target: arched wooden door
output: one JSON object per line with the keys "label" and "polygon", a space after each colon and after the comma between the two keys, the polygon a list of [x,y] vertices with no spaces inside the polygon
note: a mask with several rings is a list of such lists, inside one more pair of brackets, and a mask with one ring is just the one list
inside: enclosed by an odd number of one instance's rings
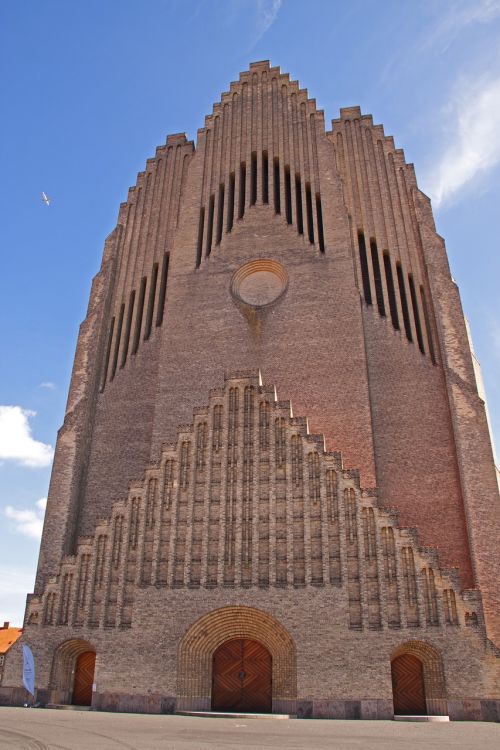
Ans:
{"label": "arched wooden door", "polygon": [[79,655],[76,662],[72,699],[72,705],[90,706],[92,701],[92,686],[94,681],[94,677],[96,654],[90,651],[86,651]]}
{"label": "arched wooden door", "polygon": [[416,657],[411,654],[402,654],[394,659],[391,664],[394,710],[395,715],[424,715],[427,713],[422,662]]}
{"label": "arched wooden door", "polygon": [[225,642],[215,652],[213,657],[212,698],[212,710],[232,712],[272,712],[272,658],[270,653],[261,643],[248,639],[237,639]]}

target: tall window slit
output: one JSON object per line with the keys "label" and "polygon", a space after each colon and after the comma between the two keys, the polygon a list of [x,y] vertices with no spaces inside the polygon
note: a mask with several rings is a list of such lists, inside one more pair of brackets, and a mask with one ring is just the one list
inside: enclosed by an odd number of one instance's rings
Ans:
{"label": "tall window slit", "polygon": [[111,321],[108,337],[105,358],[104,366],[102,375],[101,386],[101,391],[103,391],[106,383],[111,351],[113,336],[115,324],[115,317],[113,317]]}
{"label": "tall window slit", "polygon": [[285,166],[284,170],[285,182],[285,198],[286,206],[285,204],[286,212],[286,220],[288,224],[292,224],[292,209],[291,186],[290,170],[289,166]]}
{"label": "tall window slit", "polygon": [[311,188],[310,183],[306,183],[305,189],[306,193],[306,210],[307,214],[308,236],[309,241],[311,244],[314,243],[314,233],[313,212],[312,199]]}
{"label": "tall window slit", "polygon": [[299,234],[303,234],[303,222],[302,199],[302,192],[300,175],[296,173],[295,180],[296,209],[297,221],[297,229]]}
{"label": "tall window slit", "polygon": [[269,175],[268,152],[264,151],[262,155],[262,201],[265,205],[269,203]]}
{"label": "tall window slit", "polygon": [[429,314],[424,289],[422,285],[420,285],[420,291],[422,306],[423,310],[428,342],[431,359],[433,364],[436,364],[435,354],[434,349],[431,326]]}
{"label": "tall window slit", "polygon": [[233,226],[234,214],[235,185],[235,175],[233,171],[229,177],[229,184],[228,203],[227,210],[228,214],[226,227],[228,232],[231,232]]}
{"label": "tall window slit", "polygon": [[257,153],[252,151],[251,158],[251,176],[250,195],[251,199],[250,201],[251,205],[255,205],[257,198]]}
{"label": "tall window slit", "polygon": [[400,263],[397,263],[396,266],[399,290],[405,331],[407,338],[410,342],[413,341],[409,313],[408,305],[403,272]]}
{"label": "tall window slit", "polygon": [[242,162],[240,165],[239,193],[239,198],[238,217],[239,219],[243,218],[245,209],[246,191],[246,163]]}
{"label": "tall window slit", "polygon": [[128,354],[129,343],[134,309],[136,293],[134,289],[130,294],[126,325],[121,359],[120,367],[123,368],[126,362]]}
{"label": "tall window slit", "polygon": [[388,293],[390,311],[392,324],[395,329],[399,331],[399,322],[396,299],[393,276],[390,257],[388,253],[384,253],[383,258],[386,282]]}
{"label": "tall window slit", "polygon": [[413,278],[411,274],[409,274],[408,278],[413,311],[416,330],[417,338],[418,345],[421,353],[425,354],[425,349],[424,345],[421,325],[419,312],[418,307],[418,302]]}
{"label": "tall window slit", "polygon": [[365,238],[363,232],[358,232],[358,242],[363,288],[363,293],[366,304],[372,305],[372,299],[369,274],[367,256]]}
{"label": "tall window slit", "polygon": [[204,232],[205,208],[201,206],[200,210],[198,232],[197,252],[196,265],[197,269],[200,266],[202,257],[203,234]]}
{"label": "tall window slit", "polygon": [[132,354],[136,354],[139,348],[140,336],[142,325],[144,307],[145,295],[146,293],[147,277],[142,277],[140,286],[135,326],[134,337],[132,347]]}
{"label": "tall window slit", "polygon": [[216,245],[220,244],[222,238],[223,228],[224,201],[225,195],[225,188],[224,184],[219,184],[218,205],[217,227],[216,238]]}
{"label": "tall window slit", "polygon": [[214,207],[215,199],[214,195],[211,195],[209,201],[209,205],[207,226],[206,249],[206,255],[209,256],[211,252],[212,246],[213,233],[214,211]]}
{"label": "tall window slit", "polygon": [[162,267],[157,313],[156,322],[156,326],[160,326],[163,322],[166,293],[169,265],[169,253],[164,253]]}
{"label": "tall window slit", "polygon": [[274,169],[273,190],[274,188],[274,208],[276,215],[281,213],[280,184],[280,174],[279,159],[275,158],[273,163]]}
{"label": "tall window slit", "polygon": [[370,240],[370,243],[372,262],[376,297],[379,314],[382,316],[386,316],[383,292],[382,279],[377,246],[374,240]]}
{"label": "tall window slit", "polygon": [[[325,252],[322,211],[322,205],[320,193],[316,193],[316,209],[317,215],[318,237],[319,244],[320,250],[323,254]],[[313,229],[311,225],[310,233],[312,236],[312,240],[310,239],[311,242],[314,242]]]}
{"label": "tall window slit", "polygon": [[158,263],[153,263],[151,282],[150,286],[148,303],[144,336],[144,340],[148,340],[151,333],[154,310],[158,273],[159,268]]}
{"label": "tall window slit", "polygon": [[113,356],[113,360],[110,379],[112,380],[115,375],[117,367],[119,351],[120,347],[123,322],[124,317],[125,307],[124,303],[121,304],[118,322],[115,343]]}

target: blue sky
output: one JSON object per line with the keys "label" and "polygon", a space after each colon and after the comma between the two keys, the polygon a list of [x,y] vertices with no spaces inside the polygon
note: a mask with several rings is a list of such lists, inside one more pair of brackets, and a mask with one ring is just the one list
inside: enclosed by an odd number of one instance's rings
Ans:
{"label": "blue sky", "polygon": [[[358,105],[384,127],[415,165],[420,186],[432,197],[438,230],[445,237],[453,275],[458,282],[485,380],[493,428],[500,448],[500,384],[497,373],[500,364],[499,241],[496,229],[500,197],[500,0],[296,0],[86,0],[85,4],[63,0],[4,0],[0,9],[1,129],[0,317],[2,360],[0,371],[0,618],[21,625],[25,596],[32,588],[53,446],[62,421],[78,328],[85,315],[91,279],[99,267],[104,239],[115,226],[119,204],[166,134],[185,131],[193,140],[215,101],[253,60],[268,59],[299,80],[325,111],[327,124],[342,106]],[[41,190],[52,199],[49,207],[41,203]]]}

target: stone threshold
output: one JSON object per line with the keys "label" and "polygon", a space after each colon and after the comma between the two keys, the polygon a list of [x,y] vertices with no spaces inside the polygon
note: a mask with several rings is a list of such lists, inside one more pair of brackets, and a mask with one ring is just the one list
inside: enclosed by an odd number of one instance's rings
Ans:
{"label": "stone threshold", "polygon": [[425,722],[449,722],[450,720],[448,715],[394,715],[394,721],[402,721]]}
{"label": "stone threshold", "polygon": [[93,710],[91,706],[82,706],[70,704],[58,704],[50,703],[46,705],[46,708],[51,709],[63,710],[82,711],[89,711]]}
{"label": "stone threshold", "polygon": [[213,711],[184,711],[180,710],[175,712],[176,715],[215,718],[247,719],[274,719],[283,720],[296,718],[296,715],[286,714],[254,713],[223,712]]}

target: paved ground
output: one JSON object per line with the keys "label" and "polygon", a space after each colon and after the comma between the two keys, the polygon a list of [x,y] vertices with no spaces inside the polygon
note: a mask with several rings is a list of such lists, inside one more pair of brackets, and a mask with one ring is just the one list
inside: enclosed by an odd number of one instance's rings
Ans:
{"label": "paved ground", "polygon": [[476,750],[498,750],[500,746],[500,725],[491,723],[460,722],[454,723],[412,723],[377,721],[284,720],[261,719],[203,718],[175,716],[159,716],[1,707],[0,712],[0,750],[161,750],[207,750],[214,747],[223,750],[269,750],[277,748],[288,750],[401,750]]}

